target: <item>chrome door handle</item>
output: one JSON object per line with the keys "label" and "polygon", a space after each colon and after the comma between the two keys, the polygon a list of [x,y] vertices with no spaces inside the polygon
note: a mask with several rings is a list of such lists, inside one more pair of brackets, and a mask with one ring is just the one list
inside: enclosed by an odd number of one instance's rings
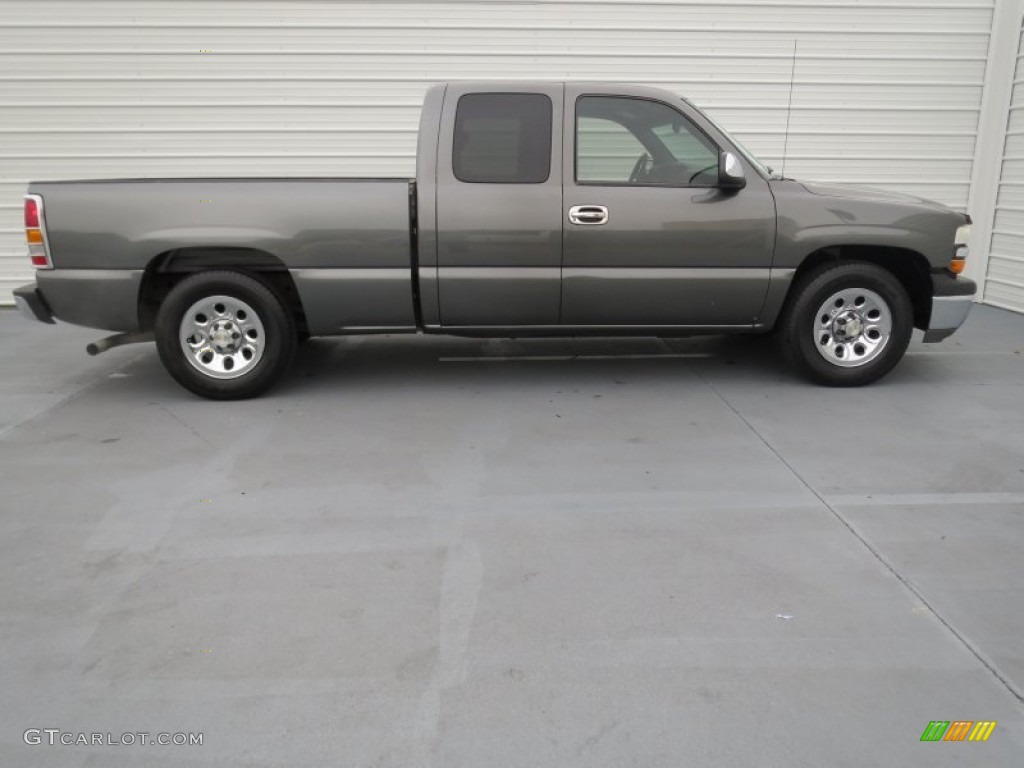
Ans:
{"label": "chrome door handle", "polygon": [[608,219],[608,211],[607,207],[599,205],[579,205],[570,207],[568,218],[571,223],[579,225],[601,225],[607,223]]}

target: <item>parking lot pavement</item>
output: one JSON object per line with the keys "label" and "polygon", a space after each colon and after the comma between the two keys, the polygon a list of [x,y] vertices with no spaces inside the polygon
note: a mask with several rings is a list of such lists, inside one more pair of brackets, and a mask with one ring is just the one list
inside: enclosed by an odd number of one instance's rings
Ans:
{"label": "parking lot pavement", "polygon": [[[0,585],[0,764],[23,766],[616,766],[1020,766],[1024,757],[1024,567],[1024,316],[978,306],[961,332],[940,346],[915,345],[889,378],[863,390],[819,389],[792,376],[765,339],[476,341],[438,337],[314,340],[302,349],[291,377],[266,398],[213,404],[184,393],[163,373],[152,345],[127,347],[88,359],[83,346],[100,333],[30,324],[10,312],[0,313]],[[203,733],[202,746],[25,744],[29,728],[77,733]],[[921,743],[921,734],[931,720],[998,721],[986,743]]]}

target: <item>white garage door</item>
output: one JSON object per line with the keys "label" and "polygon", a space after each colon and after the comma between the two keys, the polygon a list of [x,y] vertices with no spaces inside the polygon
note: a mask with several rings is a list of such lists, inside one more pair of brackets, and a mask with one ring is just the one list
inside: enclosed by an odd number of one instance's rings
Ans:
{"label": "white garage door", "polygon": [[923,195],[962,209],[966,205],[992,17],[992,0],[765,0],[465,2],[327,2],[219,0],[0,1],[0,303],[10,303],[10,289],[31,277],[23,247],[21,197],[28,179],[217,175],[412,175],[419,102],[428,83],[453,78],[595,79],[656,84],[687,94],[778,170],[787,151],[786,175],[867,184]]}
{"label": "white garage door", "polygon": [[1024,313],[1024,79],[1024,35],[1021,36],[1019,47],[997,200],[985,284],[984,299],[986,303]]}

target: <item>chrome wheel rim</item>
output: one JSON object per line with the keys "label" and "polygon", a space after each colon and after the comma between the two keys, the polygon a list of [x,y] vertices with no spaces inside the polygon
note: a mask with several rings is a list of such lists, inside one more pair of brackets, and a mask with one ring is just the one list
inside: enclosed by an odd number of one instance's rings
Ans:
{"label": "chrome wheel rim", "polygon": [[244,375],[254,368],[262,357],[265,346],[265,331],[260,318],[251,306],[237,298],[223,295],[204,297],[193,304],[184,315],[179,328],[179,340],[182,352],[193,367],[205,375],[217,379],[234,379]]}
{"label": "chrome wheel rim", "polygon": [[887,302],[876,292],[861,288],[848,288],[834,293],[820,305],[813,323],[814,344],[819,354],[828,362],[839,367],[851,368],[865,365],[876,359],[882,352],[888,343],[892,334],[892,312]]}

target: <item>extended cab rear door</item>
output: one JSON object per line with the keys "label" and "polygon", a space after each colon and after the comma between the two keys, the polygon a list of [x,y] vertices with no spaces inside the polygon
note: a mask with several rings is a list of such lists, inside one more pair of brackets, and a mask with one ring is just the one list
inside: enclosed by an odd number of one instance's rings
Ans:
{"label": "extended cab rear door", "polygon": [[436,188],[437,273],[440,320],[444,328],[558,325],[559,317],[562,240],[562,166],[563,84],[448,84],[443,104],[437,153]]}
{"label": "extended cab rear door", "polygon": [[563,205],[564,245],[561,319],[564,326],[748,327],[756,323],[768,289],[774,245],[776,218],[774,200],[766,180],[743,161],[748,186],[739,190],[716,189],[719,146],[681,99],[669,102],[666,94],[622,95],[607,87],[567,84],[565,97],[564,160],[565,191]]}

